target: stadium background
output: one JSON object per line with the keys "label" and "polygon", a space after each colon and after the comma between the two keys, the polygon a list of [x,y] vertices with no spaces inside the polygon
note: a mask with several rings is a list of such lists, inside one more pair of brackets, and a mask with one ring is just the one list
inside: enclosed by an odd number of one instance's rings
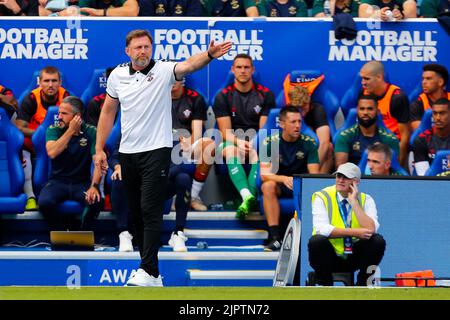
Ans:
{"label": "stadium background", "polygon": [[[18,98],[33,79],[32,74],[46,65],[54,65],[62,71],[67,89],[78,96],[82,94],[95,68],[104,68],[128,61],[124,51],[126,33],[131,29],[144,28],[154,32],[154,57],[177,60],[186,58],[198,50],[205,50],[209,41],[208,33],[215,34],[220,42],[222,36],[236,43],[232,55],[216,61],[203,70],[194,74],[190,79],[192,86],[202,92],[209,102],[223,83],[229,70],[233,56],[236,52],[249,52],[253,57],[262,83],[271,89],[276,95],[281,91],[284,78],[289,71],[297,69],[316,69],[325,73],[325,80],[330,88],[340,99],[356,77],[361,66],[369,60],[365,54],[369,47],[384,53],[383,61],[391,82],[400,86],[409,94],[420,82],[422,64],[437,62],[449,68],[450,44],[448,35],[434,19],[415,19],[400,23],[376,23],[357,19],[358,42],[335,41],[331,20],[297,19],[146,19],[93,19],[87,18],[72,20],[56,19],[2,18],[0,29],[0,50],[1,64],[0,83],[11,88]],[[383,275],[391,276],[397,271],[411,271],[425,267],[436,269],[438,276],[447,276],[449,261],[448,227],[450,223],[449,182],[419,181],[397,181],[388,189],[384,180],[366,184],[368,193],[374,194],[385,215],[380,217],[382,228],[380,232],[386,234],[388,242],[387,254],[382,266]],[[10,258],[0,260],[2,284],[10,284],[10,275],[24,267],[21,262]],[[302,212],[310,212],[309,199],[311,192],[317,190],[321,182],[303,190]],[[61,279],[52,278],[48,285],[58,285],[67,280],[67,264],[60,260],[61,270]],[[27,276],[31,282],[35,272],[42,274],[48,266],[42,261]],[[108,268],[110,262],[95,265],[95,272],[102,272],[103,268]],[[71,52],[73,44],[78,47],[79,57],[75,57]],[[83,284],[99,285],[86,277]],[[129,258],[127,269],[134,267],[135,261]],[[414,56],[408,57],[400,52],[416,52]],[[58,54],[59,44],[66,56]],[[53,41],[46,36],[53,34]],[[93,264],[86,263],[88,267],[94,268]],[[424,55],[417,54],[423,51],[428,53]],[[308,229],[307,218],[304,227]],[[303,236],[309,235],[308,230]]]}

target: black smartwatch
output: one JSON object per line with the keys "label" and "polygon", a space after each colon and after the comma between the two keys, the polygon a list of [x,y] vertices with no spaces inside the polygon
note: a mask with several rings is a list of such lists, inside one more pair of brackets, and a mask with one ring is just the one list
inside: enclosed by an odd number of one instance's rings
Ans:
{"label": "black smartwatch", "polygon": [[99,189],[100,185],[98,183],[94,183],[90,186],[96,188],[99,192]]}

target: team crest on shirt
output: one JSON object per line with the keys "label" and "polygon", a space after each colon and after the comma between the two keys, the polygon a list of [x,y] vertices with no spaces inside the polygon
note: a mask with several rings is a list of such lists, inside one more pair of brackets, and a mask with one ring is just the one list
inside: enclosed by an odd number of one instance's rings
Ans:
{"label": "team crest on shirt", "polygon": [[155,11],[158,14],[164,14],[165,12],[164,4],[158,4],[158,6]]}
{"label": "team crest on shirt", "polygon": [[261,112],[262,108],[258,105],[257,104],[254,108],[254,111],[258,114]]}
{"label": "team crest on shirt", "polygon": [[176,5],[175,9],[175,13],[178,15],[181,15],[183,13],[183,9],[181,5],[177,4],[179,5]]}
{"label": "team crest on shirt", "polygon": [[183,115],[187,118],[189,118],[192,112],[190,111],[192,110],[186,109],[183,113]]}
{"label": "team crest on shirt", "polygon": [[80,146],[83,147],[87,146],[87,139],[85,138],[81,138],[80,141]]}
{"label": "team crest on shirt", "polygon": [[300,159],[304,159],[305,155],[302,151],[298,151],[296,154],[297,159],[302,160]]}
{"label": "team crest on shirt", "polygon": [[359,152],[360,150],[360,142],[358,141],[354,143],[352,147],[354,151],[355,151]]}
{"label": "team crest on shirt", "polygon": [[231,8],[234,10],[238,9],[240,7],[239,2],[238,0],[232,0],[230,6],[231,4]]}
{"label": "team crest on shirt", "polygon": [[274,7],[273,9],[272,7],[270,15],[272,17],[277,17],[278,16],[277,11]]}
{"label": "team crest on shirt", "polygon": [[231,109],[232,116],[235,117],[236,115],[237,108],[234,106],[232,106]]}
{"label": "team crest on shirt", "polygon": [[153,73],[149,73],[147,77],[147,82],[149,82],[153,80],[154,78],[154,74]]}
{"label": "team crest on shirt", "polygon": [[288,8],[289,14],[292,15],[296,15],[297,11],[297,10],[295,6],[292,6]]}

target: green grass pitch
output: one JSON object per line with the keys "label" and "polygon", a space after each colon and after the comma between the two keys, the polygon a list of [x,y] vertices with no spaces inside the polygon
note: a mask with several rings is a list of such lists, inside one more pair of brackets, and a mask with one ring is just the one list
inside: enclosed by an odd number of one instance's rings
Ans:
{"label": "green grass pitch", "polygon": [[314,287],[306,288],[286,287],[282,288],[260,287],[177,287],[152,288],[132,287],[84,287],[78,288],[56,287],[0,287],[0,300],[32,300],[36,299],[43,300],[158,300],[247,300],[251,299],[258,300],[333,300],[337,299],[366,300],[450,300],[450,288],[354,288],[344,287],[336,288]]}

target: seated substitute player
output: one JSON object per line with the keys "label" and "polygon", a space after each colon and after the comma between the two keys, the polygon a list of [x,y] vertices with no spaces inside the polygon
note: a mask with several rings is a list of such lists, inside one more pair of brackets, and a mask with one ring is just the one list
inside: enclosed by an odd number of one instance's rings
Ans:
{"label": "seated substitute player", "polygon": [[203,187],[209,172],[210,168],[214,161],[215,151],[215,145],[213,139],[202,137],[203,127],[203,121],[206,121],[207,117],[206,111],[207,107],[204,98],[196,91],[190,88],[184,87],[184,81],[177,81],[174,85],[171,92],[172,98],[172,127],[181,141],[180,145],[184,156],[195,161],[197,163],[193,178],[191,197],[191,208],[198,211],[206,211],[207,209],[200,198],[200,193]]}
{"label": "seated substitute player", "polygon": [[437,151],[442,150],[450,150],[450,104],[449,100],[445,98],[436,100],[432,107],[432,115],[434,127],[423,132],[417,137],[413,143],[414,164],[416,171],[419,176],[425,175],[433,160]]}
{"label": "seated substitute player", "polygon": [[[312,174],[319,173],[319,162],[316,142],[313,138],[301,133],[302,117],[300,111],[292,105],[282,109],[280,113],[280,126],[282,129],[281,134],[274,135],[267,138],[264,144],[266,151],[264,156],[259,152],[260,160],[263,198],[264,208],[270,235],[270,241],[267,246],[267,250],[274,251],[280,250],[283,236],[280,232],[279,222],[280,218],[280,213],[279,198],[293,198],[293,174],[309,173]],[[273,155],[274,148],[277,148],[278,152]],[[275,167],[279,169],[274,172]]]}
{"label": "seated substitute player", "polygon": [[288,95],[289,97],[290,105],[299,108],[302,116],[302,121],[315,132],[319,140],[319,147],[318,149],[320,165],[320,173],[331,173],[334,165],[333,155],[334,157],[333,146],[331,142],[330,129],[325,109],[321,104],[311,101],[311,99],[308,88],[299,86],[294,86],[290,88]]}
{"label": "seated substitute player", "polygon": [[411,126],[413,130],[417,129],[423,116],[425,110],[431,108],[435,101],[441,98],[445,98],[450,99],[450,92],[447,92],[446,87],[449,77],[448,70],[443,65],[435,64],[428,64],[423,66],[422,81],[422,92],[419,96],[410,106],[410,114]]}
{"label": "seated substitute player", "polygon": [[[223,89],[215,98],[213,109],[217,120],[218,127],[224,140],[219,146],[217,151],[226,161],[229,175],[235,187],[239,192],[243,200],[242,204],[237,208],[237,218],[243,219],[253,210],[257,210],[258,206],[256,198],[256,186],[257,154],[252,145],[252,141],[247,140],[266,124],[270,108],[275,107],[275,96],[268,88],[253,82],[252,76],[255,70],[252,59],[248,54],[238,54],[234,59],[231,70],[235,77],[234,83]],[[247,175],[242,164],[245,160],[252,165],[250,171]]]}
{"label": "seated substitute player", "polygon": [[358,101],[357,114],[358,122],[353,126],[339,133],[335,141],[335,155],[336,167],[346,162],[350,162],[357,164],[360,162],[362,155],[365,149],[376,142],[381,142],[386,144],[394,151],[398,154],[399,148],[399,144],[398,139],[384,128],[377,125],[377,116],[378,112],[377,107],[377,99],[372,96],[360,96]]}
{"label": "seated substitute player", "polygon": [[[57,211],[57,206],[67,200],[73,200],[87,206],[82,216],[81,230],[92,230],[92,222],[101,210],[101,199],[97,184],[91,184],[91,170],[92,158],[95,153],[96,131],[95,127],[83,123],[81,115],[83,114],[83,103],[78,97],[70,96],[62,100],[59,110],[59,126],[49,126],[46,133],[46,149],[51,162],[51,172],[48,182],[42,190],[39,196],[39,208],[44,217],[48,220],[52,230],[60,230],[65,227],[62,221],[62,217]],[[93,201],[86,205],[85,199],[86,192]],[[99,177],[94,177],[92,181],[98,181]],[[94,169],[94,173],[99,172]]]}

